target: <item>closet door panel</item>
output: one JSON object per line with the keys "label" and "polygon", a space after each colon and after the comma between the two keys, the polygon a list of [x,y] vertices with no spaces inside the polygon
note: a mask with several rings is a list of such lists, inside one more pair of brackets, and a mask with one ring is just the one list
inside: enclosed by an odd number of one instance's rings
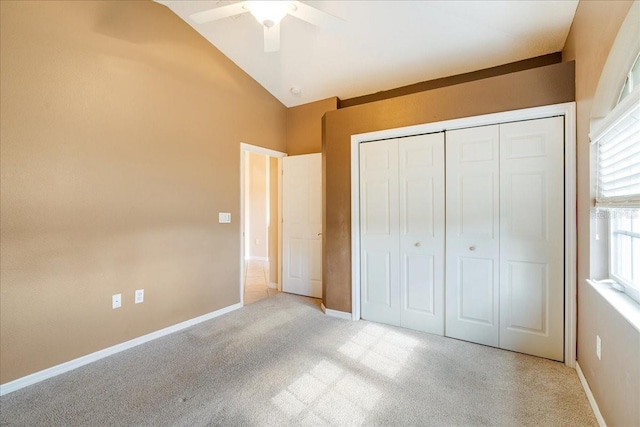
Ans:
{"label": "closet door panel", "polygon": [[446,314],[445,335],[456,338],[498,347],[499,339],[499,140],[499,125],[450,131],[446,133]]}
{"label": "closet door panel", "polygon": [[562,117],[550,118],[505,124],[500,127],[501,168],[500,247],[500,298],[501,308],[500,331],[500,347],[507,349],[561,361],[563,357],[564,310],[564,123]]}
{"label": "closet door panel", "polygon": [[495,280],[494,267],[494,260],[490,258],[467,257],[461,256],[458,259],[458,283],[457,290],[459,300],[457,306],[458,314],[458,318],[463,321],[486,325],[492,327],[494,323],[494,291],[493,289]]}
{"label": "closet door panel", "polygon": [[360,144],[360,201],[361,223],[361,317],[365,319],[400,326],[400,302],[399,271],[400,259],[398,235],[399,234],[398,140],[388,140]]}
{"label": "closet door panel", "polygon": [[400,225],[399,230],[400,264],[401,326],[437,334],[444,335],[444,166],[444,133],[438,133],[399,139],[399,209]]}

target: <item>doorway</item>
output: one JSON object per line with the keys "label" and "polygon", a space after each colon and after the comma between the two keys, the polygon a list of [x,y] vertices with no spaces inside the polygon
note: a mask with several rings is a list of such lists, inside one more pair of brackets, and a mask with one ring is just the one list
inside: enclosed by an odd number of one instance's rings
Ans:
{"label": "doorway", "polygon": [[281,182],[281,158],[287,154],[255,146],[241,143],[241,266],[240,291],[242,305],[268,298],[281,290],[280,272],[281,232],[279,225],[281,220],[280,206]]}

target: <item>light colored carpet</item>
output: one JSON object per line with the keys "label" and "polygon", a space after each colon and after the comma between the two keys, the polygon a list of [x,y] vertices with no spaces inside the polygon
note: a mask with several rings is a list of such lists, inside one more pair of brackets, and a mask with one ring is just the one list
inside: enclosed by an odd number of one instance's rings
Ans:
{"label": "light colored carpet", "polygon": [[316,300],[285,294],[279,294],[226,315],[102,360],[0,398],[0,425],[7,426],[277,426],[312,425],[365,426],[474,426],[479,425],[516,426],[598,426],[575,372],[560,363],[464,342],[364,321],[354,322],[323,316]]}

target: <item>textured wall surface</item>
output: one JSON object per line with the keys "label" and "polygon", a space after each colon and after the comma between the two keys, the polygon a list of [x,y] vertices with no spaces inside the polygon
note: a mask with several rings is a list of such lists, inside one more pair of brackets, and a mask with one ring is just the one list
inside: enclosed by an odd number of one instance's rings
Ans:
{"label": "textured wall surface", "polygon": [[268,185],[268,157],[264,155],[251,152],[246,153],[249,159],[249,173],[248,177],[249,185],[249,192],[246,207],[249,215],[249,228],[244,232],[249,234],[249,253],[250,257],[268,259],[268,244],[267,213],[269,192]]}
{"label": "textured wall surface", "polygon": [[[239,302],[240,276],[240,142],[245,142],[285,152],[286,108],[166,7],[150,1],[51,2],[1,1],[0,8],[1,112],[1,173],[0,382],[6,382]],[[232,212],[232,224],[217,224],[217,212]],[[111,294],[122,293],[123,307],[111,310]],[[133,305],[134,289],[145,289],[145,303]]]}
{"label": "textured wall surface", "polygon": [[338,105],[338,100],[335,96],[327,99],[290,108],[287,111],[287,151],[288,155],[301,155],[321,152],[322,148],[322,128],[321,124],[322,118],[326,112],[336,110]]}
{"label": "textured wall surface", "polygon": [[[577,132],[578,291],[578,340],[577,358],[607,425],[614,426],[640,426],[640,332],[628,322],[596,291],[584,280],[591,277],[601,278],[605,275],[608,261],[606,239],[595,241],[595,219],[591,217],[593,193],[590,159],[590,143],[589,136],[591,119],[607,113],[604,105],[594,105],[594,98],[597,92],[601,75],[615,39],[632,3],[628,1],[581,1],[578,6],[572,27],[563,52],[563,60],[575,61],[576,76]],[[596,334],[602,339],[602,360],[596,357]],[[622,88],[622,80],[617,87],[609,87],[615,92],[611,98],[615,99]],[[640,21],[637,4],[635,22]],[[622,47],[631,53],[631,47]]]}
{"label": "textured wall surface", "polygon": [[323,224],[323,296],[326,308],[347,312],[351,312],[351,244],[350,143],[351,135],[426,123],[573,101],[574,97],[574,63],[559,63],[532,69],[398,97],[328,112],[325,117],[323,141],[323,202],[325,218]]}

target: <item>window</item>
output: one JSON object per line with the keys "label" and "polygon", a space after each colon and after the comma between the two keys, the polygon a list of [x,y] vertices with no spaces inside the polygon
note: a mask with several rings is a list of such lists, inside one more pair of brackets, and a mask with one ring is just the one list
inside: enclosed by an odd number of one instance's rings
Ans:
{"label": "window", "polygon": [[619,98],[618,103],[619,103],[631,93],[632,93],[635,87],[640,86],[640,61],[636,58],[635,62],[627,76],[626,80]]}
{"label": "window", "polygon": [[613,210],[610,216],[610,275],[612,279],[623,286],[628,294],[635,300],[640,302],[640,210]]}
{"label": "window", "polygon": [[596,162],[597,166],[597,191],[596,208],[607,211],[609,220],[609,278],[616,283],[615,288],[623,291],[640,304],[640,85],[638,57],[636,61],[629,72],[617,105],[604,119],[592,138],[598,145]]}

